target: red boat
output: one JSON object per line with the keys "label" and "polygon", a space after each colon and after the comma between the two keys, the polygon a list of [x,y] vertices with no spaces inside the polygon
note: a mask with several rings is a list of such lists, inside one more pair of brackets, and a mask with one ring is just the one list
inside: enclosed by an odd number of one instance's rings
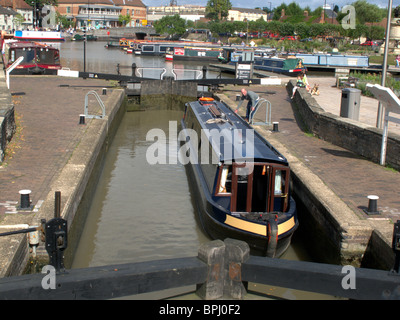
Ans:
{"label": "red boat", "polygon": [[7,68],[15,62],[20,56],[24,57],[23,61],[11,72],[14,74],[56,74],[58,69],[61,69],[59,50],[53,47],[41,43],[25,41],[9,40],[4,40],[2,48],[4,67]]}

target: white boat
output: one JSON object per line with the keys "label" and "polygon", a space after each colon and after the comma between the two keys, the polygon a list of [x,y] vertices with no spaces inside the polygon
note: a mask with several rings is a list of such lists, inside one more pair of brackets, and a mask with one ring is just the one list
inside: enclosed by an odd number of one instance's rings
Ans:
{"label": "white boat", "polygon": [[51,31],[33,31],[17,30],[14,35],[14,39],[20,40],[31,41],[64,41],[65,39],[61,36],[61,32]]}

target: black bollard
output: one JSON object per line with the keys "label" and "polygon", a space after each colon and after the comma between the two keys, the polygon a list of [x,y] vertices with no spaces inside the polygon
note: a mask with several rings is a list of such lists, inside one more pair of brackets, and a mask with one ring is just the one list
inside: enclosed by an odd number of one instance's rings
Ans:
{"label": "black bollard", "polygon": [[29,209],[30,207],[30,196],[31,190],[25,189],[19,191],[20,195],[20,208],[23,209]]}

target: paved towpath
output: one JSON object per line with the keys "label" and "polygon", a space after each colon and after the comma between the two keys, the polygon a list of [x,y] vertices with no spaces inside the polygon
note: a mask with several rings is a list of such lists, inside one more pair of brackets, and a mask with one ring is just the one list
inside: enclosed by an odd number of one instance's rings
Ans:
{"label": "paved towpath", "polygon": [[[0,167],[0,225],[6,212],[15,211],[15,202],[20,200],[19,190],[27,189],[31,190],[30,198],[33,206],[40,204],[40,200],[44,200],[49,190],[50,182],[54,179],[66,163],[85,131],[85,126],[79,125],[79,117],[84,111],[84,99],[87,92],[95,89],[100,95],[103,87],[109,86],[109,82],[97,80],[65,78],[53,76],[11,76],[10,89],[15,107],[15,114],[18,125],[18,132],[14,137],[7,151],[8,154]],[[92,111],[91,106],[98,112],[98,108],[91,97],[89,101],[89,111]],[[18,213],[19,219],[18,223],[25,223],[24,213]]]}
{"label": "paved towpath", "polygon": [[[342,148],[304,133],[297,123],[289,97],[284,86],[277,87],[252,86],[251,90],[257,92],[261,97],[270,101],[272,105],[272,121],[279,121],[279,132],[274,135],[290,152],[298,158],[314,173],[335,193],[362,219],[367,219],[372,221],[370,222],[387,219],[388,223],[400,219],[400,201],[398,185],[400,185],[400,172],[390,170],[359,156],[351,151]],[[332,98],[335,94],[340,96],[341,90],[331,87],[334,83],[334,78],[327,78],[323,81],[319,81],[321,93],[317,101],[324,110],[340,115],[340,98]],[[368,207],[367,195],[379,195],[378,208],[382,213],[378,216],[368,216],[363,210]],[[226,87],[226,93],[230,99],[235,100],[235,96],[240,93],[241,87]],[[259,110],[256,115],[255,122],[265,121],[265,110]],[[363,99],[361,109],[365,113],[375,113],[375,109],[363,108],[366,99]],[[311,79],[310,83],[314,83],[314,79]],[[362,119],[369,118],[363,115]],[[282,82],[287,82],[287,77]],[[335,106],[339,102],[339,107]]]}

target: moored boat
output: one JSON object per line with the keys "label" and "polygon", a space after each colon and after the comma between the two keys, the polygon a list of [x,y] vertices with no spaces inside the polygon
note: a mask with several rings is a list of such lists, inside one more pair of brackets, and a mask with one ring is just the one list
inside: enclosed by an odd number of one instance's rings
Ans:
{"label": "moored boat", "polygon": [[193,46],[187,46],[183,47],[174,48],[173,57],[174,60],[191,60],[212,61],[218,61],[219,57],[221,53],[221,47]]}
{"label": "moored boat", "polygon": [[255,57],[254,62],[254,69],[279,73],[287,75],[294,76],[302,72],[307,70],[303,63],[302,59],[294,57],[290,58],[282,58],[271,56],[273,57],[262,56],[264,57]]}
{"label": "moored boat", "polygon": [[290,169],[287,161],[275,148],[229,108],[224,104],[209,98],[203,98],[186,104],[184,116],[181,122],[186,149],[182,146],[181,151],[186,150],[190,155],[190,160],[186,165],[188,176],[197,208],[199,219],[204,230],[214,239],[232,238],[246,241],[251,249],[271,257],[278,257],[282,255],[290,244],[292,236],[298,225],[296,204],[291,195],[289,184]]}
{"label": "moored boat", "polygon": [[369,67],[369,57],[360,55],[344,55],[337,53],[330,54],[320,53],[312,54],[298,53],[295,58],[299,58],[303,60],[304,65],[312,67],[319,67],[317,66],[326,67],[330,66],[337,67],[357,68],[362,68]]}
{"label": "moored boat", "polygon": [[17,30],[14,34],[14,39],[22,41],[55,41],[60,42],[66,40],[61,36],[61,32],[51,31],[34,31]]}
{"label": "moored boat", "polygon": [[56,74],[58,69],[61,69],[59,51],[58,49],[41,43],[25,41],[9,40],[4,40],[2,48],[4,65],[6,69],[20,57],[24,57],[23,61],[11,72],[14,74]]}

